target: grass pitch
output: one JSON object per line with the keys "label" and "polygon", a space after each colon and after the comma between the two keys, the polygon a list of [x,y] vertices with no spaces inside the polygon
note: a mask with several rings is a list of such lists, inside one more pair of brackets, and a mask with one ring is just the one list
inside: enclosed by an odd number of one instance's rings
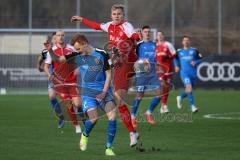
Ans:
{"label": "grass pitch", "polygon": [[[126,129],[119,119],[117,133],[114,145],[114,152],[118,155],[115,157],[108,157],[104,156],[105,150],[107,123],[106,118],[100,119],[90,135],[88,149],[84,152],[80,151],[78,146],[80,135],[76,134],[71,123],[67,123],[62,130],[57,128],[57,121],[50,107],[47,95],[11,95],[0,96],[0,160],[25,160],[29,159],[36,160],[62,160],[89,159],[93,160],[116,159],[132,160],[134,159],[143,160],[147,159],[150,160],[164,159],[173,160],[204,160],[208,159],[215,160],[221,160],[225,159],[230,160],[240,160],[240,104],[239,106],[240,91],[202,90],[196,90],[194,93],[196,105],[200,109],[197,114],[191,115],[188,111],[188,100],[184,101],[182,111],[176,108],[175,96],[181,91],[174,91],[170,93],[168,105],[173,113],[166,117],[159,117],[159,106],[155,109],[156,117],[158,121],[156,126],[150,127],[148,123],[144,122],[138,123],[139,129],[141,133],[138,148],[144,148],[143,152],[129,147],[129,135]],[[150,101],[145,99],[140,106],[140,113],[143,113]],[[204,118],[203,115],[208,115],[208,118]],[[215,115],[211,114],[217,114],[217,120]]]}

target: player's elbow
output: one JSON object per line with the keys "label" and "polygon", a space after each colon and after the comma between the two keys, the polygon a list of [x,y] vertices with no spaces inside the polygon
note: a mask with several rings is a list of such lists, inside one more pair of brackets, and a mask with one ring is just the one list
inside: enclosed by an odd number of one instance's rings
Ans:
{"label": "player's elbow", "polygon": [[138,33],[133,33],[131,37],[131,39],[133,39],[137,41],[141,40],[140,39],[140,37]]}

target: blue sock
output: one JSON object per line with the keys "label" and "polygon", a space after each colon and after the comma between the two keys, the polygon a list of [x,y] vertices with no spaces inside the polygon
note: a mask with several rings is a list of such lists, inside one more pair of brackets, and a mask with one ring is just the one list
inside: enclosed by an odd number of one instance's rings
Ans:
{"label": "blue sock", "polygon": [[190,106],[194,106],[194,98],[192,92],[191,92],[187,94],[190,105]]}
{"label": "blue sock", "polygon": [[152,113],[155,108],[160,102],[160,98],[155,96],[152,100],[150,105],[147,111],[148,113]]}
{"label": "blue sock", "polygon": [[109,120],[108,123],[108,131],[107,146],[105,147],[109,148],[113,146],[112,145],[116,132],[117,125],[117,121],[115,120]]}
{"label": "blue sock", "polygon": [[132,112],[131,114],[135,116],[136,116],[140,102],[141,102],[141,99],[135,98],[133,103]]}
{"label": "blue sock", "polygon": [[89,135],[95,124],[96,123],[92,123],[90,120],[86,120],[84,124],[85,128],[83,133],[85,136],[89,136]]}
{"label": "blue sock", "polygon": [[53,108],[56,114],[59,118],[62,117],[62,112],[59,104],[56,98],[51,100],[50,100],[52,108]]}
{"label": "blue sock", "polygon": [[180,98],[181,96],[181,100],[183,100],[186,96],[187,98],[187,93],[184,91],[182,92]]}

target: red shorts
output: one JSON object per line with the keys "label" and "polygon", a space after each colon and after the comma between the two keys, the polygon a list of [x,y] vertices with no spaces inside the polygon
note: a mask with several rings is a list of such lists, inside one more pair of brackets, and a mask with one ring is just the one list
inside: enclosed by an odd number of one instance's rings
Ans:
{"label": "red shorts", "polygon": [[70,100],[75,97],[79,97],[79,89],[76,83],[65,83],[63,84],[56,84],[54,85],[54,89],[63,101],[64,100]]}
{"label": "red shorts", "polygon": [[159,74],[159,80],[162,81],[169,83],[171,83],[173,74],[172,72],[170,73]]}
{"label": "red shorts", "polygon": [[114,91],[118,91],[120,89],[126,90],[127,91],[128,90],[131,77],[135,74],[134,69],[134,63],[128,62],[123,64],[122,63],[121,67],[118,67],[114,69],[114,77],[113,81]]}

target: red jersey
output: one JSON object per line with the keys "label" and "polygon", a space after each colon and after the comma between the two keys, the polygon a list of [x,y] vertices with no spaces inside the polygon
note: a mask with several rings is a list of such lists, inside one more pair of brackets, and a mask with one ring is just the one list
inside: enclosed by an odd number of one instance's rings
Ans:
{"label": "red jersey", "polygon": [[97,30],[101,30],[107,32],[108,34],[109,41],[118,47],[118,48],[122,54],[128,54],[128,61],[130,62],[134,62],[137,60],[137,56],[135,52],[135,47],[134,40],[140,40],[140,36],[135,31],[132,25],[129,23],[125,21],[122,22],[122,23],[115,25],[112,21],[104,24],[99,24],[88,20],[84,18],[83,18],[82,22],[88,26],[92,28]]}
{"label": "red jersey", "polygon": [[[157,43],[156,50],[156,60],[159,65],[164,68],[165,69],[163,69],[165,73],[172,73],[173,71],[173,59],[176,53],[176,51],[172,44],[169,42],[165,41],[164,43]],[[164,58],[169,57],[166,59]]]}
{"label": "red jersey", "polygon": [[[59,74],[60,77],[63,78],[65,83],[76,83],[77,81],[77,77],[74,73],[75,68],[75,64],[71,64],[66,62],[62,63],[52,61],[51,57],[48,52],[45,62],[45,63],[52,64],[53,66],[53,70],[55,74]],[[57,45],[52,47],[53,52],[59,56],[64,56],[70,54],[74,51],[74,49],[71,45],[67,44],[63,47],[57,46]]]}

